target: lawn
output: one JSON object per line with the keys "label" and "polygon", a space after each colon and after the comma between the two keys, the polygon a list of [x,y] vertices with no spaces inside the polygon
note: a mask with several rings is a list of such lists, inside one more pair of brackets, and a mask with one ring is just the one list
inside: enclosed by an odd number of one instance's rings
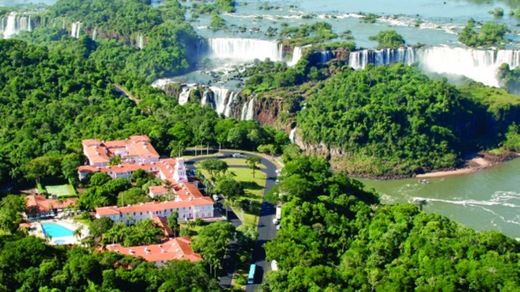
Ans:
{"label": "lawn", "polygon": [[[246,159],[242,158],[228,158],[224,159],[221,159],[226,162],[230,167],[237,166],[249,167],[249,165],[247,163]],[[266,169],[266,167],[262,164],[258,164],[258,168],[261,169]]]}
{"label": "lawn", "polygon": [[49,185],[45,186],[45,189],[47,193],[61,197],[73,196],[77,195],[73,187],[69,184],[64,184],[62,185]]}
{"label": "lawn", "polygon": [[[245,191],[245,196],[236,200],[249,202],[250,206],[255,206],[256,208],[251,208],[254,210],[259,210],[256,212],[246,211],[237,204],[233,204],[231,207],[235,213],[241,220],[245,224],[257,225],[259,213],[266,181],[267,174],[261,169],[265,169],[265,165],[259,165],[260,169],[255,170],[255,177],[253,177],[252,169],[246,167],[245,159],[230,158],[228,159],[222,159],[228,163],[229,167],[227,174],[232,174],[234,179],[242,183]],[[204,176],[209,177],[208,173],[200,168]]]}

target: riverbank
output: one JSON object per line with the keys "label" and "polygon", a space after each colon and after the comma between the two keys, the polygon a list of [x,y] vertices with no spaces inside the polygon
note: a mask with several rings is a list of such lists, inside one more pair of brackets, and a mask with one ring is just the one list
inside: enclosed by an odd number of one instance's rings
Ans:
{"label": "riverbank", "polygon": [[416,175],[415,177],[420,179],[435,178],[453,176],[467,175],[496,165],[501,163],[519,157],[520,153],[507,152],[501,155],[494,155],[487,152],[479,153],[476,157],[470,159],[465,163],[465,167],[457,169],[440,171],[435,171],[427,173],[421,174]]}

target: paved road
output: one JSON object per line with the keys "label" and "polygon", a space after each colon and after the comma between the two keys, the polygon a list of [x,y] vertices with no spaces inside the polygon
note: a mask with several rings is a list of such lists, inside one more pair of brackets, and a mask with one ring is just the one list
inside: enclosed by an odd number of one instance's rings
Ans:
{"label": "paved road", "polygon": [[[269,203],[264,200],[262,203],[258,226],[258,237],[252,259],[252,263],[257,264],[257,270],[255,280],[255,285],[246,285],[246,291],[255,291],[263,279],[264,274],[270,270],[270,262],[265,261],[265,251],[262,245],[267,241],[272,240],[276,234],[276,229],[273,220],[275,216],[275,206]],[[255,155],[247,153],[242,154],[247,157],[254,156],[260,158],[262,164],[266,167],[265,171],[267,178],[264,192],[264,196],[276,185],[276,166],[269,160],[259,155]],[[234,153],[241,152],[238,150],[221,150],[222,156],[202,157],[197,157],[187,160],[186,163],[189,169],[196,162],[212,158],[227,158]],[[229,287],[231,280],[230,274],[227,276],[221,277],[221,285]],[[232,222],[235,226],[236,222]]]}

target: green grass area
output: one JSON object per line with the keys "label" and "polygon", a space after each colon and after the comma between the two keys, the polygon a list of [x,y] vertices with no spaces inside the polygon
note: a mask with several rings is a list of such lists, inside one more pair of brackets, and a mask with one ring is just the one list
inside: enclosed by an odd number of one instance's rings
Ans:
{"label": "green grass area", "polygon": [[[250,206],[249,210],[258,210],[256,211],[245,211],[238,203],[234,203],[230,206],[238,217],[239,217],[244,224],[251,224],[255,226],[257,225],[260,207],[263,197],[267,175],[264,171],[265,167],[264,165],[259,165],[259,169],[255,169],[255,174],[254,178],[252,169],[243,167],[245,164],[245,159],[237,158],[222,159],[227,162],[230,167],[227,172],[228,175],[232,175],[234,179],[242,183],[245,191],[245,197],[237,198],[236,201],[242,201],[246,206]],[[198,168],[206,178],[211,178],[205,170]],[[235,167],[237,166],[243,166],[241,167]]]}
{"label": "green grass area", "polygon": [[501,108],[505,106],[516,105],[520,105],[520,96],[508,93],[505,89],[488,87],[480,85],[472,84],[471,85],[465,86],[461,88],[461,91],[467,95],[472,97],[488,105],[495,110]]}
{"label": "green grass area", "polygon": [[230,167],[227,172],[234,174],[234,179],[241,182],[245,189],[246,193],[250,193],[257,197],[261,200],[265,186],[267,176],[265,172],[261,170],[257,169],[255,172],[255,177],[253,177],[253,173],[251,169],[247,168],[242,168]]}
{"label": "green grass area", "polygon": [[[243,158],[227,158],[225,159],[221,159],[224,161],[231,167],[236,166],[240,166],[249,167],[248,163],[247,165],[247,160]],[[258,167],[260,169],[266,169],[266,168],[263,164],[259,164]]]}
{"label": "green grass area", "polygon": [[64,184],[62,185],[49,185],[45,186],[45,189],[47,193],[61,197],[76,196],[76,192],[72,186],[73,185],[68,184]]}

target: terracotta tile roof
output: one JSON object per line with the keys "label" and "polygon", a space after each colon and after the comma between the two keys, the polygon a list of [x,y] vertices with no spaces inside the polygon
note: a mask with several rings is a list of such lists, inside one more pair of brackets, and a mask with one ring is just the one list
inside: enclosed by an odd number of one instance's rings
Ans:
{"label": "terracotta tile roof", "polygon": [[168,189],[164,186],[160,185],[161,186],[150,186],[148,191],[154,195],[163,195],[168,193]]}
{"label": "terracotta tile roof", "polygon": [[45,213],[49,212],[52,209],[62,209],[71,206],[75,205],[77,198],[67,198],[62,200],[52,199],[48,199],[41,195],[30,195],[26,197],[26,210],[30,212],[34,212]]}
{"label": "terracotta tile roof", "polygon": [[131,136],[125,140],[102,141],[95,139],[87,139],[82,142],[83,146],[84,152],[91,164],[98,163],[107,163],[110,161],[110,157],[115,155],[117,153],[121,153],[122,148],[127,151],[121,156],[128,156],[136,158],[138,157],[148,159],[158,159],[159,155],[150,142],[150,139],[146,136],[142,135],[140,136]]}
{"label": "terracotta tile roof", "polygon": [[170,209],[188,208],[191,207],[196,206],[213,205],[213,200],[208,197],[202,197],[200,198],[196,198],[180,201],[149,202],[122,207],[112,206],[96,208],[96,214],[102,216],[106,216],[120,214],[124,214],[142,212],[155,212]]}
{"label": "terracotta tile roof", "polygon": [[84,140],[84,153],[87,157],[89,161],[91,164],[96,163],[108,163],[110,160],[109,153],[106,147],[104,147],[101,145],[88,142],[87,141],[86,145]]}
{"label": "terracotta tile roof", "polygon": [[136,257],[140,257],[149,262],[158,262],[160,261],[165,262],[173,260],[188,260],[192,262],[197,262],[202,260],[201,256],[193,251],[191,247],[191,240],[186,237],[176,237],[178,238],[171,239],[161,244],[128,247],[124,247],[119,244],[106,245],[106,250]]}

